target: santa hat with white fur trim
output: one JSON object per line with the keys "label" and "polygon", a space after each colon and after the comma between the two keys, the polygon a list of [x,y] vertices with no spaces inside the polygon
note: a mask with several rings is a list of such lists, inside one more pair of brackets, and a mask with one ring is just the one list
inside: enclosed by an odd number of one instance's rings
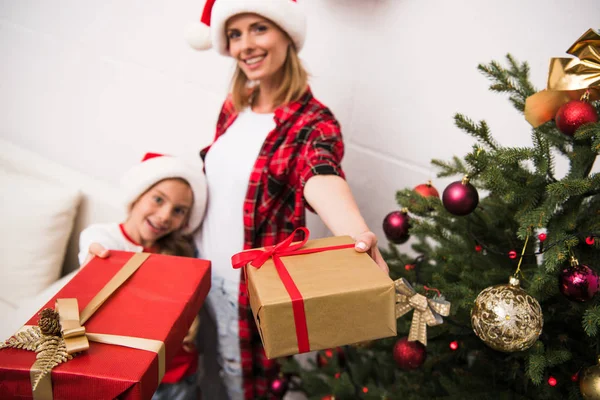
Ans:
{"label": "santa hat with white fur trim", "polygon": [[227,39],[225,31],[225,23],[234,15],[245,13],[252,13],[260,15],[274,22],[289,35],[299,52],[303,46],[306,34],[306,17],[295,0],[207,0],[199,23],[189,26],[186,34],[186,38],[190,46],[198,50],[206,50],[214,47],[222,55],[228,56]]}
{"label": "santa hat with white fur trim", "polygon": [[189,184],[193,194],[193,204],[190,214],[188,223],[181,232],[187,234],[191,233],[196,230],[202,221],[205,212],[207,200],[207,186],[205,177],[202,171],[202,166],[194,167],[188,164],[180,158],[154,153],[148,153],[143,157],[142,162],[137,164],[124,174],[121,180],[121,186],[124,196],[124,200],[128,210],[137,199],[154,185],[162,180],[172,178],[178,178],[183,179]]}

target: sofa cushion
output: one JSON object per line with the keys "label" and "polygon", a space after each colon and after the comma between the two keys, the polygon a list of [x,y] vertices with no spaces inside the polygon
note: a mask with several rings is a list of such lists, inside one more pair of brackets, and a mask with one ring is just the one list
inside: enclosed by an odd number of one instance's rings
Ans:
{"label": "sofa cushion", "polygon": [[2,224],[0,240],[0,301],[17,306],[20,300],[34,296],[43,290],[59,278],[67,244],[81,198],[80,192],[52,181],[0,170],[0,186],[3,192],[0,210],[0,220]]}

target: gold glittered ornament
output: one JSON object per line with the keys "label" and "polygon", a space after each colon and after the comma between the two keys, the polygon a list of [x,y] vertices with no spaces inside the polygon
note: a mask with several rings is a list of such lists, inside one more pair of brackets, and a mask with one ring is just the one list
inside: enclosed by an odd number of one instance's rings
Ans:
{"label": "gold glittered ornament", "polygon": [[589,400],[600,400],[600,356],[599,358],[599,364],[586,369],[580,376],[579,381],[580,391],[584,399]]}
{"label": "gold glittered ornament", "polygon": [[543,317],[541,308],[538,302],[520,287],[518,278],[511,277],[508,284],[497,285],[484,289],[477,297],[471,313],[471,321],[475,334],[486,344],[493,349],[504,352],[512,352],[525,350],[532,346],[541,334],[543,325]]}

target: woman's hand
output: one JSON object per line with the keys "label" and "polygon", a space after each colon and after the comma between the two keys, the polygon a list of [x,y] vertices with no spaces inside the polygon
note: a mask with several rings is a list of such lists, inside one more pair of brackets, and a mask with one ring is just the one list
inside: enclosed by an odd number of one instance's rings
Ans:
{"label": "woman's hand", "polygon": [[366,231],[354,237],[355,241],[355,250],[359,252],[367,252],[371,257],[377,264],[382,271],[389,275],[389,268],[387,264],[383,258],[377,246],[377,238],[374,233],[370,231]]}
{"label": "woman's hand", "polygon": [[85,261],[82,266],[82,267],[86,265],[94,256],[101,258],[106,258],[110,255],[110,251],[100,244],[98,243],[92,243],[89,248],[88,253],[88,255]]}

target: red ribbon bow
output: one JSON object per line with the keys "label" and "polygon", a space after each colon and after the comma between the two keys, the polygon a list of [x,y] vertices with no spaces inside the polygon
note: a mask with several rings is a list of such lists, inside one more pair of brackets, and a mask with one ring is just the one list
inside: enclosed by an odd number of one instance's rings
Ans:
{"label": "red ribbon bow", "polygon": [[[302,227],[296,229],[286,239],[274,246],[258,249],[250,250],[238,253],[232,256],[232,265],[234,269],[244,268],[249,264],[257,269],[262,267],[269,258],[273,258],[274,265],[283,284],[291,299],[297,338],[299,353],[304,353],[310,351],[306,318],[303,299],[301,294],[280,257],[315,253],[330,250],[353,248],[355,244],[349,244],[307,249],[301,249],[307,242],[310,234],[307,228]],[[295,235],[300,231],[304,233],[304,239],[299,242],[293,243]]]}

